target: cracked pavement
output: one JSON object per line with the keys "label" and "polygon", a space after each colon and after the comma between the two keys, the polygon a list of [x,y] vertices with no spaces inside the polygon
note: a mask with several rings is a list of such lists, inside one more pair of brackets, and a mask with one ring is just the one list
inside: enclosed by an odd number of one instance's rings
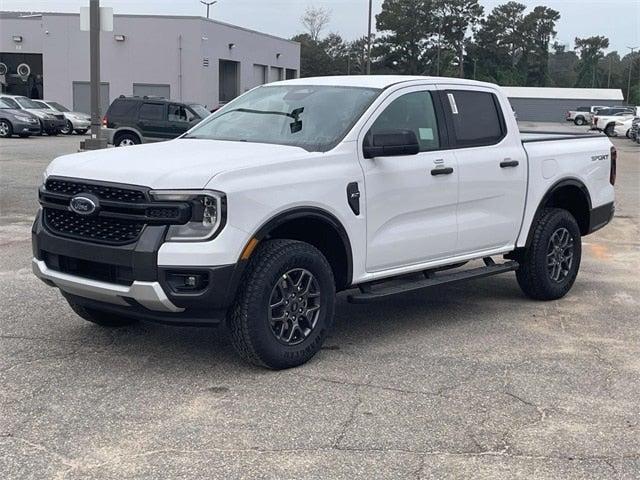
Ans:
{"label": "cracked pavement", "polygon": [[79,137],[3,139],[0,148],[0,467],[3,479],[308,478],[452,479],[635,479],[640,477],[640,279],[640,148],[625,139],[613,140],[619,150],[616,219],[605,229],[584,239],[583,263],[576,285],[565,299],[545,304],[523,298],[512,274],[402,296],[374,305],[352,306],[340,295],[335,329],[321,352],[309,364],[290,371],[272,372],[249,367],[237,359],[223,330],[176,328],[145,323],[117,330],[103,330],[76,317],[57,291],[42,284],[30,272],[30,222],[36,208],[36,190],[44,167],[54,156],[76,150]]}

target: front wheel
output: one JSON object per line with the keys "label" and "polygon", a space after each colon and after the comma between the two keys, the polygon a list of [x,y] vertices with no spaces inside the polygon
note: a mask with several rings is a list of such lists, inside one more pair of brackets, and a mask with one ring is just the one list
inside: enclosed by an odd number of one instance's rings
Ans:
{"label": "front wheel", "polygon": [[227,316],[227,324],[233,346],[243,359],[253,364],[273,369],[291,368],[305,363],[319,351],[333,323],[335,300],[335,284],[332,269],[323,254],[314,247],[306,243],[290,240],[271,240],[263,243],[255,252],[248,265],[236,299]]}
{"label": "front wheel", "polygon": [[64,127],[61,129],[61,133],[65,135],[71,135],[73,132],[73,127],[72,123],[68,120],[67,120]]}
{"label": "front wheel", "polygon": [[79,316],[85,320],[103,327],[114,328],[123,327],[137,322],[137,320],[132,318],[116,315],[90,308],[84,307],[70,300],[67,300],[72,310]]}
{"label": "front wheel", "polygon": [[560,209],[545,209],[534,227],[533,238],[530,245],[525,251],[519,260],[520,266],[516,273],[518,282],[523,292],[531,298],[539,300],[553,300],[558,299],[566,295],[573,285],[577,276],[581,260],[581,236],[579,228],[575,219],[568,211]]}

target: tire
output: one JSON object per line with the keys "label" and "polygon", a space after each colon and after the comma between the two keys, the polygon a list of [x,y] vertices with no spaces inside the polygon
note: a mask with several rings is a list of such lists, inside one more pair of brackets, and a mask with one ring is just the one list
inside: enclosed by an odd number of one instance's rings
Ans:
{"label": "tire", "polygon": [[132,318],[110,314],[106,312],[84,307],[70,300],[67,300],[69,305],[76,314],[85,320],[103,327],[114,328],[123,327],[137,322],[137,320]]}
{"label": "tire", "polygon": [[135,134],[129,133],[122,133],[117,136],[114,142],[116,147],[126,146],[137,145],[141,143],[139,138]]}
{"label": "tire", "polygon": [[58,136],[59,133],[58,130],[54,129],[52,130],[45,131],[48,136]]}
{"label": "tire", "polygon": [[87,133],[88,129],[77,129],[75,130],[76,134],[81,135],[85,135]]}
{"label": "tire", "polygon": [[[227,326],[233,346],[241,358],[252,364],[272,369],[284,369],[299,366],[311,359],[321,348],[333,323],[335,303],[335,284],[332,269],[323,254],[314,247],[306,243],[292,240],[269,240],[260,245],[252,257],[245,271],[237,296],[227,315]],[[296,319],[292,312],[301,313],[303,308],[307,311]],[[282,318],[282,321],[272,321],[273,318]],[[308,285],[303,289],[298,283]]]}
{"label": "tire", "polygon": [[61,129],[60,133],[64,134],[65,135],[71,135],[73,132],[74,131],[72,123],[68,120],[67,119],[65,126]]}
{"label": "tire", "polygon": [[[573,285],[578,274],[581,258],[581,236],[579,227],[575,219],[567,210],[555,209],[544,209],[538,221],[534,226],[533,237],[530,245],[519,258],[520,267],[516,272],[518,283],[523,292],[532,299],[541,300],[553,300],[561,298],[566,295]],[[565,233],[570,236],[569,241],[572,245],[571,250],[567,247],[555,249],[554,245]],[[558,262],[557,251],[562,251],[562,255],[567,259],[572,252],[571,262],[562,261],[554,267],[551,262]],[[558,278],[553,278],[559,270]]]}
{"label": "tire", "polygon": [[604,132],[608,137],[613,137],[615,134],[615,126],[612,122],[611,124],[609,124],[605,127]]}
{"label": "tire", "polygon": [[627,130],[626,134],[625,134],[628,139],[631,139],[631,130],[629,130],[631,129]]}
{"label": "tire", "polygon": [[0,120],[0,138],[10,138],[13,134],[13,129],[12,125],[9,121],[5,120]]}
{"label": "tire", "polygon": [[586,124],[586,121],[584,117],[580,116],[575,118],[574,123],[575,125],[582,126]]}

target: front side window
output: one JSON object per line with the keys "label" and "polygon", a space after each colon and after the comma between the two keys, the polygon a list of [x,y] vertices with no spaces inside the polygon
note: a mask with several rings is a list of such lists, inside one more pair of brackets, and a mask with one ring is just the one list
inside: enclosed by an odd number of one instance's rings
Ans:
{"label": "front side window", "polygon": [[369,133],[373,135],[400,130],[410,130],[414,132],[420,145],[420,151],[437,150],[440,146],[440,141],[436,115],[431,94],[425,90],[406,94],[396,99],[381,113],[372,126]]}
{"label": "front side window", "polygon": [[187,122],[187,113],[185,107],[180,105],[175,105],[173,104],[168,106],[168,120],[175,122]]}
{"label": "front side window", "polygon": [[345,136],[382,90],[370,88],[308,85],[279,85],[277,86],[261,86],[239,97],[209,117],[183,138],[192,138],[277,144],[301,147],[309,151],[329,151]]}
{"label": "front side window", "polygon": [[164,104],[145,103],[140,107],[139,114],[139,118],[142,120],[153,120],[155,121],[164,119]]}
{"label": "front side window", "polygon": [[18,103],[14,100],[10,98],[2,98],[2,101],[8,105],[10,109],[20,109],[20,107]]}
{"label": "front side window", "polygon": [[40,109],[53,110],[51,107],[44,103],[40,101],[34,101],[35,104],[39,106],[37,107]]}
{"label": "front side window", "polygon": [[499,103],[494,94],[487,92],[468,90],[450,90],[446,92],[447,100],[446,104],[451,114],[456,142],[458,146],[463,147],[482,146],[496,144],[504,137],[505,131],[504,122]]}

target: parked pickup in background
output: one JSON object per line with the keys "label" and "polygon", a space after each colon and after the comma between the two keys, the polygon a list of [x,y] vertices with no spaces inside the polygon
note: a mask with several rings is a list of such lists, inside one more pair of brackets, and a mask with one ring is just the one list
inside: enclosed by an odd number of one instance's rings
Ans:
{"label": "parked pickup in background", "polygon": [[633,117],[634,115],[638,115],[638,109],[630,108],[612,108],[610,109],[599,110],[593,117],[592,122],[592,129],[605,132],[603,133],[610,137],[615,135],[615,128],[616,122],[623,121]]}
{"label": "parked pickup in background", "polygon": [[556,300],[568,294],[581,266],[581,239],[607,224],[613,218],[617,152],[605,135],[520,133],[505,93],[495,85],[462,79],[392,76],[352,76],[297,79],[260,86],[234,100],[178,139],[168,142],[62,156],[50,163],[38,195],[41,207],[33,227],[33,270],[46,284],[59,288],[72,309],[82,318],[103,326],[122,326],[141,319],[180,325],[209,325],[225,322],[237,352],[249,362],[277,370],[303,364],[317,353],[331,330],[338,291],[347,290],[350,303],[368,303],[415,290],[513,271],[524,294],[535,300]]}
{"label": "parked pickup in background", "polygon": [[574,122],[574,124],[580,126],[590,124],[592,117],[598,110],[607,108],[609,107],[603,106],[592,106],[588,107],[580,107],[576,110],[572,111],[568,111],[566,116],[566,120]]}

